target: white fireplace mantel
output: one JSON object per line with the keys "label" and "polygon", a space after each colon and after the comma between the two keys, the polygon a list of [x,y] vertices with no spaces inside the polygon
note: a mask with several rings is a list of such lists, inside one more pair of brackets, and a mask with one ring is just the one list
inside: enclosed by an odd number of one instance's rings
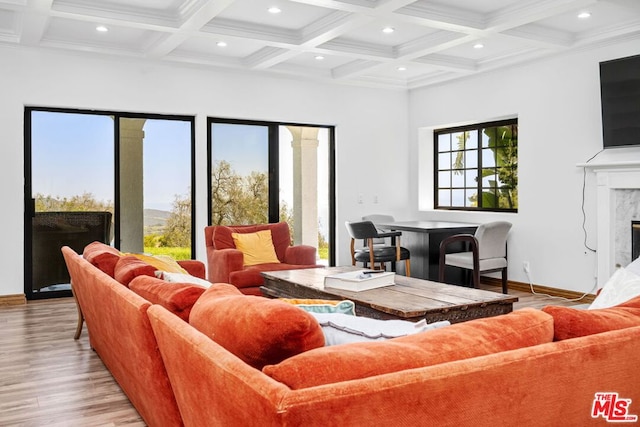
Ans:
{"label": "white fireplace mantel", "polygon": [[626,190],[635,189],[640,190],[640,148],[632,148],[606,150],[591,162],[576,165],[596,174],[597,228],[597,270],[598,286],[602,286],[614,272],[616,267],[615,252],[616,236],[615,232],[616,212],[616,190]]}

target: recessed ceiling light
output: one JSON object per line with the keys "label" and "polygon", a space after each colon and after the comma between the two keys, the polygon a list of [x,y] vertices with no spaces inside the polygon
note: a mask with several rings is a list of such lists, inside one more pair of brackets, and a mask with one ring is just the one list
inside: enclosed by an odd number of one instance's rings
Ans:
{"label": "recessed ceiling light", "polygon": [[325,58],[325,57],[321,55],[317,55],[316,57],[315,55],[315,59],[321,61],[319,60],[324,60]]}
{"label": "recessed ceiling light", "polygon": [[227,43],[223,41],[219,41],[215,44],[219,47],[226,47],[227,45]]}
{"label": "recessed ceiling light", "polygon": [[270,7],[268,10],[269,13],[276,14],[281,13],[281,9],[279,7],[273,6],[274,7]]}
{"label": "recessed ceiling light", "polygon": [[101,32],[108,32],[109,30],[106,26],[102,25],[100,25],[96,27],[96,31]]}
{"label": "recessed ceiling light", "polygon": [[382,32],[389,34],[394,32],[396,30],[392,27],[386,27],[382,29]]}
{"label": "recessed ceiling light", "polygon": [[485,46],[481,43],[477,43],[472,46],[476,49],[481,49]]}
{"label": "recessed ceiling light", "polygon": [[580,13],[576,16],[581,19],[586,19],[590,17],[591,17],[591,13],[587,11],[585,11]]}
{"label": "recessed ceiling light", "polygon": [[397,70],[400,71],[406,71],[407,69],[408,68],[404,66],[401,66],[397,67]]}

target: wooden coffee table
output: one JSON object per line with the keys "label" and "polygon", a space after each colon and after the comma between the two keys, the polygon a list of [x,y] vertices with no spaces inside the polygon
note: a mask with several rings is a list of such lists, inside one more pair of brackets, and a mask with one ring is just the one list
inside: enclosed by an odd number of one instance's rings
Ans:
{"label": "wooden coffee table", "polygon": [[339,300],[348,299],[356,304],[356,313],[363,316],[381,319],[401,319],[413,321],[424,319],[429,323],[445,320],[455,323],[473,319],[509,313],[513,310],[513,303],[518,301],[517,297],[494,292],[395,275],[395,285],[357,292],[333,288],[324,288],[324,276],[359,269],[349,266],[263,272],[265,283],[261,290],[266,296],[288,298],[314,298]]}

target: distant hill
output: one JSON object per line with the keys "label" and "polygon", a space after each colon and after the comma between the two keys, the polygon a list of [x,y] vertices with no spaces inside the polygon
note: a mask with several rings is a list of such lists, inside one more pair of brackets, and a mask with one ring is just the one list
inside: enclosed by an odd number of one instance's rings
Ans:
{"label": "distant hill", "polygon": [[146,226],[155,227],[162,227],[166,225],[167,220],[170,215],[170,212],[161,210],[153,209],[144,209],[144,222]]}

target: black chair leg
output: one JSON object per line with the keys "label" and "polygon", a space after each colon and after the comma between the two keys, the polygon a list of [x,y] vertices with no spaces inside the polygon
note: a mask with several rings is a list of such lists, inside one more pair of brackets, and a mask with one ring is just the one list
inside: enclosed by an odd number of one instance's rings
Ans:
{"label": "black chair leg", "polygon": [[502,268],[502,293],[504,294],[508,294],[508,288],[507,273],[507,269],[506,266],[503,270]]}

